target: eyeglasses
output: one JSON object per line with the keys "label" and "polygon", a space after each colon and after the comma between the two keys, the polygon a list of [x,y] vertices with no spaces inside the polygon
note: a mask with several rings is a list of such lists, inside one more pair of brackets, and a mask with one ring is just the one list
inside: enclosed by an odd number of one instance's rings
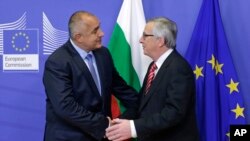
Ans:
{"label": "eyeglasses", "polygon": [[145,37],[155,36],[152,34],[147,34],[143,32],[142,38],[145,39],[147,38]]}

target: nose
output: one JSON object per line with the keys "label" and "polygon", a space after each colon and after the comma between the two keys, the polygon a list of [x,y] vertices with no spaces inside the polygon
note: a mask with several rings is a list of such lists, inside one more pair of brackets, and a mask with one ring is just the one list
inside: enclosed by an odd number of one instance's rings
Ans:
{"label": "nose", "polygon": [[104,31],[103,33],[102,29],[99,29],[99,36],[102,37],[104,36]]}
{"label": "nose", "polygon": [[139,40],[140,43],[143,43],[143,37],[141,36]]}

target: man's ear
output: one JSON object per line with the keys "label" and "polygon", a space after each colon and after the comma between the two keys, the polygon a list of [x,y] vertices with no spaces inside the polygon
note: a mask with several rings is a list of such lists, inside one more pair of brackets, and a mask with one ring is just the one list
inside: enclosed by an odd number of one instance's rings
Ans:
{"label": "man's ear", "polygon": [[76,34],[75,33],[74,38],[76,41],[80,41],[81,35],[82,34]]}
{"label": "man's ear", "polygon": [[158,40],[159,46],[161,47],[165,46],[165,41],[164,37],[159,37]]}

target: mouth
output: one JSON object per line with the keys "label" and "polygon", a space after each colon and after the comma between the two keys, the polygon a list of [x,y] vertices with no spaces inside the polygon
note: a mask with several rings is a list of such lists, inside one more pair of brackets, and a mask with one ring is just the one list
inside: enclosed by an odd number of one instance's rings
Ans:
{"label": "mouth", "polygon": [[102,42],[102,39],[100,39],[98,40],[96,41],[100,43]]}

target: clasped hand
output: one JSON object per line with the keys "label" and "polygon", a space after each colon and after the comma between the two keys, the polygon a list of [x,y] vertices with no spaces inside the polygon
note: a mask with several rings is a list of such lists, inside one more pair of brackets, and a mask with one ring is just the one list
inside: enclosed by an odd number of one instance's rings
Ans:
{"label": "clasped hand", "polygon": [[106,136],[109,140],[116,141],[121,141],[131,138],[131,132],[130,121],[128,120],[116,118],[117,119],[112,120],[109,127],[106,130]]}

